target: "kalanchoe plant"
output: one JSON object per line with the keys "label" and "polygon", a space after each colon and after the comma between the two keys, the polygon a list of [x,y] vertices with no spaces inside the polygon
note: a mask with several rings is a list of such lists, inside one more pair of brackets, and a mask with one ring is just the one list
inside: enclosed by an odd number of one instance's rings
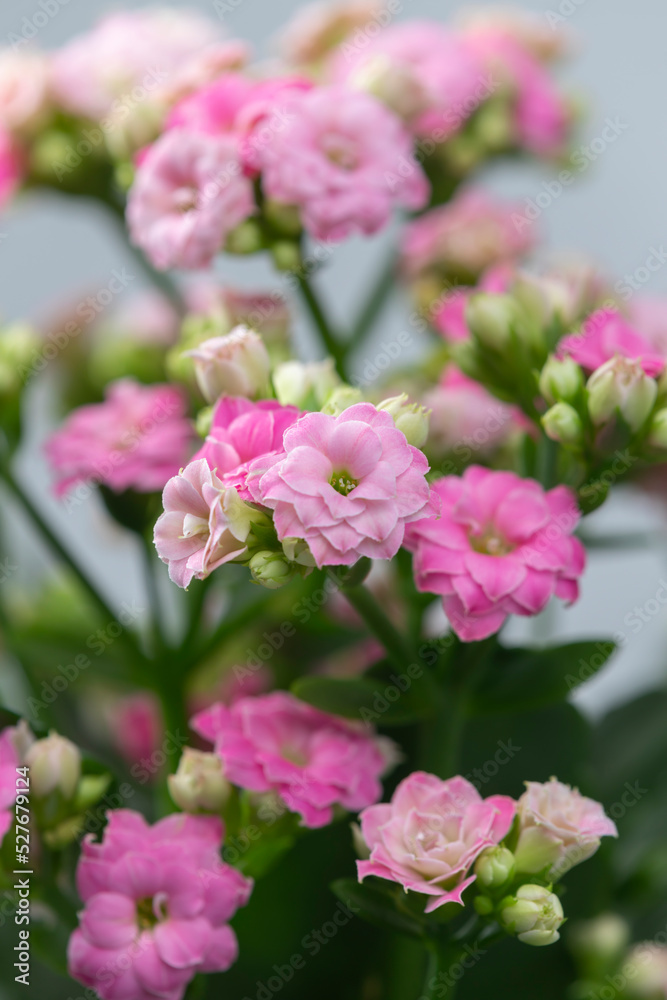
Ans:
{"label": "kalanchoe plant", "polygon": [[[606,664],[616,644],[594,634],[563,645],[537,616],[555,601],[573,605],[587,579],[583,522],[620,478],[667,460],[666,304],[617,301],[592,268],[560,266],[536,274],[528,259],[538,239],[517,210],[475,184],[480,167],[508,155],[557,164],[573,135],[573,109],[554,81],[552,63],[565,47],[561,34],[522,14],[483,12],[454,23],[395,21],[396,3],[344,0],[302,10],[282,34],[281,63],[255,64],[245,43],[221,38],[218,25],[188,11],[120,11],[55,52],[0,51],[0,205],[40,187],[97,200],[114,218],[154,288],[100,317],[75,305],[62,330],[0,327],[0,473],[3,552],[15,553],[15,508],[66,573],[26,584],[23,563],[3,562],[0,593],[4,707],[0,715],[0,968],[16,961],[6,927],[20,926],[25,903],[10,890],[29,861],[33,904],[29,935],[18,940],[20,977],[28,946],[40,995],[65,1000],[83,986],[89,1000],[171,1000],[275,996],[421,1000],[445,996],[584,1000],[667,996],[667,943],[642,916],[664,897],[664,691],[591,722],[569,700],[570,693]],[[32,380],[42,379],[60,403],[43,447],[55,494],[79,534],[86,503],[100,507],[86,568],[33,498],[16,461],[32,426]],[[372,235],[399,219],[398,243],[356,318],[331,321],[315,273],[354,236]],[[403,286],[432,345],[408,367],[398,348],[366,378],[363,352],[390,296]],[[172,273],[258,253],[275,265],[275,286],[257,293]],[[125,535],[142,548],[146,598],[134,601],[128,565],[122,603],[109,601],[104,546]],[[295,296],[313,323],[308,361],[291,348]],[[540,628],[540,646],[512,645],[505,631],[521,617]],[[11,975],[0,993],[19,997]]]}

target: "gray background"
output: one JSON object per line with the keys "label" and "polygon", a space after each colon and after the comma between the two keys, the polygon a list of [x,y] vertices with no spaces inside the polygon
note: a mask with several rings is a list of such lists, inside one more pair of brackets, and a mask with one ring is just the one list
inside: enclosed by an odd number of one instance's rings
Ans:
{"label": "gray background", "polygon": [[[585,100],[588,116],[582,125],[581,143],[599,136],[607,118],[618,119],[627,126],[587,172],[544,212],[539,222],[548,249],[582,251],[618,277],[643,265],[652,248],[667,242],[667,130],[664,124],[667,10],[663,0],[558,0],[519,5],[544,15],[560,13],[575,36],[574,52],[561,74],[564,83]],[[636,689],[650,686],[665,675],[667,611],[653,600],[667,574],[666,548],[658,533],[663,524],[662,505],[634,491],[623,491],[594,519],[597,529],[654,530],[654,545],[638,553],[593,553],[584,581],[582,601],[571,610],[555,610],[540,619],[512,624],[515,636],[545,639],[554,631],[560,636],[627,634],[625,648],[603,675],[577,696],[594,713]],[[14,206],[0,222],[0,315],[43,320],[58,306],[104,286],[112,269],[132,262],[107,220],[90,207],[53,197],[34,196]],[[42,509],[62,531],[113,602],[142,595],[132,542],[104,519],[94,497],[70,514],[50,496],[48,471],[41,456],[41,444],[49,426],[51,400],[48,388],[33,394],[28,443],[21,460],[20,473]],[[381,257],[386,236],[347,244],[336,253],[323,282],[338,317],[350,316]],[[249,39],[262,55],[270,54],[269,38],[301,4],[287,0],[241,0],[223,20],[228,34]],[[61,0],[60,10],[38,34],[35,41],[46,48],[57,46],[91,25],[103,11],[144,5],[103,0]],[[495,188],[523,199],[536,197],[551,174],[533,165],[494,169],[488,180]],[[275,287],[276,279],[265,261],[226,259],[218,264],[222,279],[252,286]],[[0,44],[5,44],[39,8],[38,0],[3,0],[0,10]],[[443,20],[469,5],[422,0],[404,0],[399,19],[427,16]],[[19,573],[7,585],[25,584],[44,563],[43,551],[19,534]],[[378,339],[396,335],[405,320],[398,308],[386,314]],[[645,286],[648,294],[667,294],[667,264]],[[638,629],[626,617],[647,603],[648,621]],[[202,0],[186,5],[218,18],[212,4]],[[3,696],[16,701],[19,694],[5,674]]]}

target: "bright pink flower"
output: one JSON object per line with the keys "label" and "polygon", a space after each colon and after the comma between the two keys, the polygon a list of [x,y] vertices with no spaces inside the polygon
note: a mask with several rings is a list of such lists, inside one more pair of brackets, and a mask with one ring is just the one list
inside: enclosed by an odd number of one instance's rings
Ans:
{"label": "bright pink flower", "polygon": [[223,134],[213,136],[185,129],[174,129],[165,133],[143,156],[130,192],[127,209],[127,220],[132,241],[143,249],[155,267],[162,270],[174,267],[194,269],[207,267],[222,248],[228,233],[255,211],[254,196],[250,181],[243,175],[238,144],[233,137]]}
{"label": "bright pink flower", "polygon": [[466,32],[466,38],[476,55],[492,73],[497,75],[505,84],[513,95],[514,109],[514,123],[517,144],[540,156],[554,156],[561,152],[565,143],[571,116],[565,101],[557,89],[548,71],[531,52],[509,33],[491,26],[471,29]]}
{"label": "bright pink flower", "polygon": [[603,836],[618,837],[616,825],[605,813],[602,804],[583,796],[575,789],[554,779],[544,783],[526,781],[526,791],[518,801],[519,837],[515,852],[518,870],[525,872],[538,872],[549,866],[553,877],[560,877],[572,867],[586,860],[596,852]]}
{"label": "bright pink flower", "polygon": [[299,418],[299,410],[292,406],[283,406],[274,400],[261,400],[255,403],[243,397],[223,396],[215,406],[211,427],[203,447],[198,451],[193,460],[204,458],[225,486],[234,486],[243,500],[253,499],[245,484],[250,465],[255,459],[272,453],[283,453],[283,433]]}
{"label": "bright pink flower", "polygon": [[512,215],[521,209],[516,205],[502,202],[480,189],[470,189],[461,193],[449,204],[433,209],[407,225],[404,231],[402,247],[403,269],[408,276],[415,276],[432,269],[474,280],[490,267],[519,258],[531,250],[535,242],[535,236],[528,226],[522,234],[512,222]]}
{"label": "bright pink flower", "polygon": [[192,439],[191,425],[186,417],[186,402],[180,390],[170,385],[142,385],[129,378],[116,381],[108,386],[105,402],[79,407],[70,414],[62,427],[49,438],[45,451],[58,476],[57,495],[65,494],[73,484],[85,481],[104,484],[117,493],[132,489],[142,493],[160,490],[185,462]]}
{"label": "bright pink flower", "polygon": [[360,816],[362,837],[370,850],[370,859],[357,862],[359,881],[371,875],[399,883],[403,888],[434,897],[428,902],[425,912],[429,913],[449,902],[463,903],[462,893],[476,878],[467,873],[483,849],[500,843],[510,830],[517,805],[510,797],[498,795],[483,799],[475,787],[462,777],[454,777],[444,781],[434,775],[415,771],[399,784],[389,804],[371,805]]}
{"label": "bright pink flower", "polygon": [[0,843],[13,822],[13,808],[16,798],[17,773],[16,769],[20,764],[19,756],[15,741],[16,727],[7,727],[0,732]]}
{"label": "bright pink flower", "polygon": [[334,59],[332,69],[333,78],[349,86],[368,90],[382,99],[405,120],[415,134],[441,142],[459,130],[468,118],[491,93],[489,89],[489,73],[465,38],[437,22],[425,21],[412,21],[391,26],[371,39],[364,38],[364,45],[343,45]]}
{"label": "bright pink flower", "polygon": [[12,138],[0,123],[0,208],[10,201],[22,180],[23,172],[21,157]]}
{"label": "bright pink flower", "polygon": [[71,934],[68,950],[69,972],[74,978],[96,990],[102,1000],[181,1000],[190,980],[199,972],[224,972],[237,959],[238,947],[235,935],[228,922],[239,907],[246,905],[253,885],[237,871],[221,861],[219,851],[225,830],[217,817],[174,814],[150,826],[139,813],[124,809],[110,811],[102,842],[95,842],[91,834],[85,837],[77,872],[77,889],[85,905],[79,916],[79,927]]}
{"label": "bright pink flower", "polygon": [[465,641],[481,640],[498,631],[509,614],[531,616],[541,612],[554,594],[570,603],[578,598],[578,579],[584,569],[585,551],[578,539],[571,537],[581,516],[574,496],[566,486],[559,486],[547,492],[534,480],[520,478],[513,473],[470,466],[462,476],[447,476],[435,482],[432,487],[442,501],[441,516],[411,526],[406,533],[405,545],[414,552],[414,570],[418,590],[442,595],[444,609],[456,634]]}
{"label": "bright pink flower", "polygon": [[469,340],[470,334],[466,319],[466,308],[471,295],[481,291],[502,293],[506,291],[516,273],[513,267],[507,264],[501,264],[489,269],[482,277],[474,288],[460,287],[453,291],[447,291],[441,302],[436,303],[432,316],[432,322],[434,326],[446,340],[457,341]]}
{"label": "bright pink flower", "polygon": [[502,402],[491,394],[479,383],[469,378],[453,365],[448,365],[438,385],[424,394],[422,404],[431,410],[429,421],[429,434],[426,449],[429,453],[442,456],[452,452],[460,455],[464,449],[482,456],[490,454],[503,444],[520,427],[531,426],[518,409]]}
{"label": "bright pink flower", "polygon": [[334,804],[355,812],[376,801],[382,794],[380,777],[395,756],[392,741],[371,734],[364,726],[319,711],[286,692],[278,691],[264,696],[238,699],[230,708],[217,703],[191,719],[192,729],[212,743],[222,760],[225,777],[239,787],[258,792],[275,791],[290,810],[301,815],[305,827],[320,827],[332,821]]}
{"label": "bright pink flower", "polygon": [[168,481],[163,492],[164,513],[159,517],[154,530],[154,542],[160,559],[168,565],[170,579],[180,587],[187,588],[193,578],[204,579],[216,568],[244,554],[252,517],[252,509],[240,500],[234,488],[226,489],[203,458],[191,462],[177,475]]}
{"label": "bright pink flower", "polygon": [[110,706],[108,713],[108,722],[113,743],[117,751],[128,763],[133,764],[151,757],[155,751],[159,749],[164,733],[164,722],[160,702],[156,695],[150,691],[138,691],[135,693],[121,698]]}
{"label": "bright pink flower", "polygon": [[643,371],[651,377],[659,377],[665,366],[665,358],[657,352],[650,341],[633,327],[615,309],[603,308],[591,314],[583,324],[580,332],[568,335],[560,341],[556,352],[559,357],[570,356],[588,372],[592,372],[617,355],[630,360],[640,360]]}
{"label": "bright pink flower", "polygon": [[371,403],[359,403],[350,407],[337,417],[321,413],[307,413],[284,433],[284,455],[256,461],[254,471],[255,476],[263,472],[260,479],[249,478],[248,485],[256,501],[274,510],[274,522],[279,538],[297,537],[307,542],[317,565],[351,565],[363,556],[385,559],[393,558],[403,542],[406,524],[433,514],[429,486],[425,478],[429,466],[423,453],[409,444],[388,413],[377,410]]}
{"label": "bright pink flower", "polygon": [[399,205],[414,209],[422,207],[428,198],[428,183],[413,154],[411,139],[399,120],[380,102],[369,95],[333,86],[313,89],[292,102],[290,117],[282,131],[276,131],[260,152],[263,168],[262,183],[265,194],[278,202],[299,207],[304,226],[315,239],[341,240],[354,233],[373,234],[388,222],[392,209]]}

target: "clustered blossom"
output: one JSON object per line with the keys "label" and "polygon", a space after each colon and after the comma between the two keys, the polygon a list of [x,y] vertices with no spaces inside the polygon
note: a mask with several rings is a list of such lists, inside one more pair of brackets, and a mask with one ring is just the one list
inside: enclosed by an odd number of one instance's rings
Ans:
{"label": "clustered blossom", "polygon": [[637,360],[646,375],[657,378],[665,369],[666,357],[659,353],[648,338],[635,328],[615,309],[603,308],[591,314],[577,333],[569,334],[560,341],[557,352],[559,357],[570,357],[589,373],[593,372],[607,362],[618,356],[630,360]]}
{"label": "clustered blossom", "polygon": [[381,794],[380,776],[396,758],[392,742],[376,736],[363,726],[319,711],[286,692],[277,691],[267,695],[236,700],[230,708],[218,703],[197,714],[191,721],[192,729],[215,746],[215,750],[222,760],[224,776],[235,785],[256,792],[276,792],[290,811],[298,813],[306,827],[320,827],[332,821],[334,805],[355,812],[377,801]]}
{"label": "clustered blossom", "polygon": [[478,641],[498,631],[509,614],[528,616],[541,612],[553,595],[572,603],[578,596],[578,580],[585,565],[585,550],[573,533],[581,517],[574,496],[566,486],[559,486],[546,492],[537,482],[506,472],[470,466],[461,477],[448,476],[436,481],[432,487],[441,501],[441,517],[424,520],[408,528],[405,545],[414,553],[414,574],[419,590],[440,595],[452,628],[465,641]]}
{"label": "clustered blossom", "polygon": [[356,862],[360,881],[370,875],[397,882],[404,888],[429,896],[425,912],[431,912],[449,902],[463,903],[462,893],[476,879],[469,872],[479,854],[488,847],[499,843],[510,831],[517,805],[510,797],[498,795],[483,799],[473,785],[461,776],[444,781],[425,772],[415,772],[399,784],[390,803],[373,805],[363,811],[360,818],[362,837],[370,852],[369,859]]}
{"label": "clustered blossom", "polygon": [[351,565],[361,557],[391,559],[402,545],[407,524],[434,513],[426,476],[428,464],[422,452],[410,445],[389,414],[368,403],[357,403],[336,417],[322,413],[307,413],[285,432],[283,440],[284,456],[280,454],[255,462],[247,484],[255,500],[274,511],[274,523],[279,539],[296,538],[307,542],[317,565]]}
{"label": "clustered blossom", "polygon": [[176,387],[168,385],[141,385],[131,379],[121,379],[109,385],[104,402],[80,407],[70,414],[62,427],[49,438],[46,447],[47,456],[58,478],[56,492],[61,496],[80,482],[103,483],[116,493],[131,489],[139,492],[150,492],[162,489],[169,478],[177,473],[186,460],[192,438],[192,430],[185,415],[186,407],[184,396]]}
{"label": "clustered blossom", "polygon": [[228,921],[249,899],[253,884],[221,860],[219,853],[224,831],[220,818],[174,814],[150,826],[137,811],[111,810],[101,843],[88,834],[84,840],[77,872],[77,890],[85,905],[79,916],[79,926],[70,937],[68,956],[70,974],[95,990],[103,1000],[130,997],[134,1000],[153,1000],[157,996],[170,1000],[182,1000],[188,983],[198,972],[219,972],[228,969],[238,955],[237,941]]}

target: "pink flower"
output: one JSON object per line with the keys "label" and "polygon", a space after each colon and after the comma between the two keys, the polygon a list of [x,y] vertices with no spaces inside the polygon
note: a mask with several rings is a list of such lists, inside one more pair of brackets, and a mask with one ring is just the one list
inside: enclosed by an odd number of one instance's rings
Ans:
{"label": "pink flower", "polygon": [[427,452],[442,456],[452,453],[462,459],[472,452],[482,455],[491,454],[504,443],[520,426],[523,430],[528,423],[518,409],[502,402],[492,395],[479,383],[469,378],[453,365],[449,365],[445,370],[438,385],[424,394],[422,403],[431,410],[429,421],[429,436],[426,447]]}
{"label": "pink flower", "polygon": [[125,96],[131,99],[133,88],[143,87],[145,100],[185,66],[190,59],[199,59],[218,34],[215,23],[199,14],[189,11],[163,8],[116,12],[103,17],[93,29],[78,36],[54,53],[52,61],[52,85],[57,99],[70,113],[97,120],[113,112],[114,101]]}
{"label": "pink flower", "polygon": [[22,181],[23,175],[22,158],[12,138],[0,121],[0,209],[9,202]]}
{"label": "pink flower", "polygon": [[432,313],[432,322],[434,326],[446,340],[457,341],[469,340],[470,332],[466,319],[466,308],[471,295],[481,291],[502,293],[508,289],[515,274],[514,268],[507,264],[500,264],[489,269],[481,278],[474,288],[457,288],[453,291],[447,291],[440,302],[436,303]]}
{"label": "pink flower", "polygon": [[225,563],[242,556],[246,551],[246,542],[254,515],[252,509],[240,499],[233,488],[226,489],[203,458],[193,461],[167,483],[163,493],[164,513],[159,517],[154,530],[154,542],[160,559],[168,565],[170,579],[180,587],[187,588],[193,578],[204,579],[214,570]]}
{"label": "pink flower", "polygon": [[131,765],[151,757],[154,752],[159,749],[164,733],[164,722],[160,702],[156,695],[150,691],[139,691],[135,693],[119,699],[109,707],[108,722],[114,746],[119,754]]}
{"label": "pink flower", "polygon": [[432,487],[442,501],[441,518],[425,520],[406,531],[406,547],[414,551],[414,570],[418,590],[442,595],[444,609],[456,634],[465,641],[481,640],[498,631],[509,614],[528,616],[540,613],[554,594],[570,603],[578,598],[578,578],[584,570],[585,553],[580,541],[572,536],[580,517],[575,497],[567,487],[559,486],[547,492],[534,480],[520,478],[513,473],[470,466],[461,477],[447,476],[435,482]]}
{"label": "pink flower", "polygon": [[286,692],[277,691],[264,696],[238,699],[230,708],[217,703],[191,719],[191,726],[201,736],[213,743],[223,762],[224,775],[232,784],[257,792],[275,791],[290,810],[301,815],[305,827],[320,827],[332,821],[334,804],[354,812],[376,801],[382,795],[380,777],[394,757],[392,741],[372,735],[362,726],[319,711]]}
{"label": "pink flower", "polygon": [[518,801],[519,837],[515,852],[518,871],[534,873],[550,867],[550,877],[559,878],[572,867],[588,859],[598,850],[601,836],[618,836],[615,823],[607,817],[601,804],[580,794],[577,790],[552,778],[546,783],[526,782],[526,791]]}
{"label": "pink flower", "polygon": [[479,189],[468,189],[449,203],[426,213],[405,227],[402,248],[403,270],[412,277],[431,269],[461,278],[474,281],[490,267],[520,257],[532,249],[535,239],[528,227],[524,233],[519,232],[512,219],[512,214],[520,210],[517,205],[506,204]]}
{"label": "pink flower", "polygon": [[245,484],[252,461],[265,455],[283,452],[283,438],[285,431],[299,418],[299,410],[292,406],[283,406],[274,400],[264,400],[254,403],[243,397],[223,396],[215,407],[211,427],[205,442],[192,461],[203,458],[226,486],[234,486],[243,500],[253,499]]}
{"label": "pink flower", "polygon": [[628,304],[628,316],[630,326],[637,331],[651,344],[653,349],[662,357],[667,357],[667,296],[634,296]]}
{"label": "pink flower", "polygon": [[105,402],[79,407],[70,414],[62,427],[49,438],[46,447],[47,456],[58,476],[56,495],[63,495],[76,483],[90,481],[102,483],[115,492],[122,492],[128,489],[145,492],[160,490],[185,461],[192,438],[191,426],[185,415],[186,403],[181,391],[170,385],[142,385],[131,379],[122,379],[108,385]]}
{"label": "pink flower", "polygon": [[292,103],[290,119],[281,131],[276,131],[261,153],[263,167],[262,182],[265,195],[278,202],[299,207],[304,226],[315,239],[341,240],[354,233],[373,234],[388,222],[392,209],[398,205],[413,209],[421,208],[428,198],[428,182],[413,155],[411,140],[400,121],[375,98],[339,87],[319,87],[302,95]]}
{"label": "pink flower", "polygon": [[371,875],[399,883],[403,888],[433,897],[424,910],[429,913],[449,902],[463,903],[462,893],[477,877],[468,873],[479,854],[488,847],[498,844],[510,830],[517,805],[510,797],[498,795],[483,799],[474,786],[462,777],[454,777],[444,781],[434,775],[415,771],[399,784],[389,804],[373,805],[363,811],[360,818],[362,836],[370,851],[370,859],[357,862],[359,881]]}
{"label": "pink flower", "polygon": [[468,118],[491,93],[489,89],[489,75],[484,65],[466,39],[437,22],[427,21],[411,21],[388,27],[371,39],[363,38],[363,45],[342,45],[333,62],[332,71],[333,78],[349,86],[367,90],[379,97],[404,119],[415,134],[441,142],[458,131]]}
{"label": "pink flower", "polygon": [[254,331],[244,326],[238,326],[225,336],[214,337],[204,341],[185,353],[193,359],[198,386],[207,402],[214,403],[225,394],[252,397],[268,395],[271,364],[268,352],[261,337]]}
{"label": "pink flower", "polygon": [[601,308],[589,316],[578,333],[569,334],[560,341],[556,352],[559,357],[570,356],[588,372],[592,372],[617,355],[630,360],[640,360],[643,371],[651,377],[658,377],[665,368],[665,358],[658,353],[650,341],[633,327],[615,309]]}
{"label": "pink flower", "polygon": [[32,134],[42,126],[49,107],[48,82],[48,59],[44,54],[36,52],[25,52],[10,48],[0,50],[0,124],[12,133]]}
{"label": "pink flower", "polygon": [[422,452],[410,445],[389,414],[378,410],[371,403],[359,403],[352,406],[336,417],[321,413],[307,413],[284,433],[284,454],[255,463],[255,476],[263,472],[258,481],[248,480],[248,485],[257,502],[274,510],[274,522],[279,539],[294,537],[307,542],[317,565],[351,565],[361,557],[391,559],[402,545],[406,523],[431,515],[430,489],[425,477],[429,466]]}
{"label": "pink flower", "polygon": [[17,792],[17,775],[16,768],[21,765],[16,744],[16,727],[7,727],[0,732],[0,843],[13,822],[13,809]]}
{"label": "pink flower", "polygon": [[298,65],[316,64],[357,29],[366,27],[371,22],[381,23],[384,13],[382,0],[321,0],[299,7],[281,34],[280,47],[287,62]]}
{"label": "pink flower", "polygon": [[95,842],[91,834],[85,837],[77,871],[77,889],[85,905],[79,916],[79,927],[71,934],[68,950],[69,972],[74,978],[96,990],[102,1000],[156,1000],[181,1000],[191,979],[199,972],[224,972],[237,958],[238,944],[228,921],[248,901],[253,884],[220,859],[219,850],[224,832],[223,824],[217,817],[174,814],[150,826],[139,813],[125,809],[110,811],[102,842]]}
{"label": "pink flower", "polygon": [[255,211],[251,182],[243,176],[238,144],[234,138],[224,134],[213,136],[184,129],[175,129],[165,133],[143,156],[128,199],[127,220],[132,241],[143,249],[155,267],[162,270],[174,267],[192,269],[208,267],[217,252],[221,250],[228,233]]}

